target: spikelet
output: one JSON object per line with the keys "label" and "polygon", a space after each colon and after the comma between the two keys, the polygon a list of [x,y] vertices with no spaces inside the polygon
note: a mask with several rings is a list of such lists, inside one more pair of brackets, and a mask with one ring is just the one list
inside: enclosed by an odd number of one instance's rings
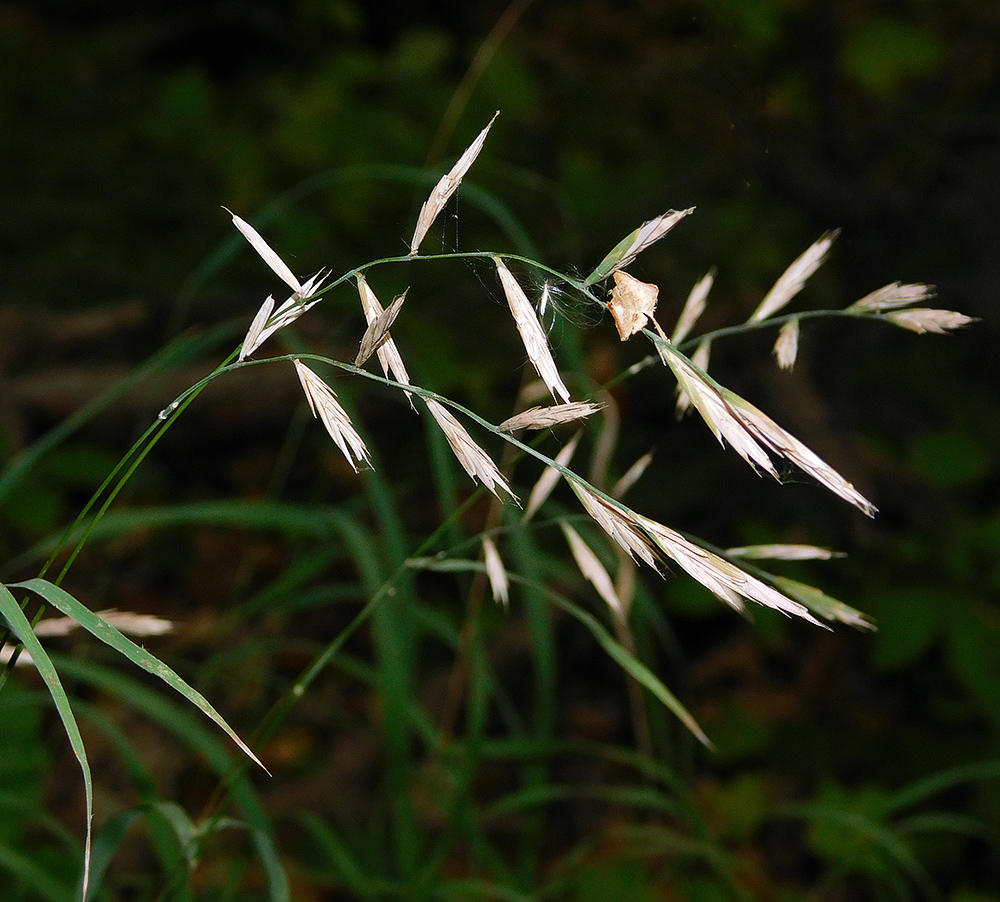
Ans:
{"label": "spikelet", "polygon": [[361,340],[359,350],[353,365],[360,367],[379,349],[389,340],[389,330],[397,317],[405,300],[407,291],[395,298],[388,308],[384,309],[368,326]]}
{"label": "spikelet", "polygon": [[342,452],[354,471],[358,472],[357,462],[364,461],[368,466],[372,466],[365,444],[354,428],[348,415],[336,400],[335,394],[323,380],[308,367],[297,359],[293,361],[307,400],[314,416],[320,419],[330,435]]}
{"label": "spikelet", "polygon": [[440,179],[423,205],[420,211],[414,233],[411,240],[410,256],[416,255],[420,244],[436,218],[459,185],[481,151],[488,133],[499,112],[498,110],[487,125],[461,156],[449,172]]}
{"label": "spikelet", "polygon": [[743,610],[744,598],[820,625],[804,605],[787,597],[766,583],[750,574],[726,559],[695,544],[676,531],[647,518],[639,517],[641,525],[663,553],[673,560],[692,577],[711,591],[719,598],[738,610]]}
{"label": "spikelet", "polygon": [[773,350],[780,368],[791,371],[797,357],[800,330],[797,317],[784,323],[775,342]]}
{"label": "spikelet", "polygon": [[803,287],[805,282],[824,261],[840,230],[836,230],[824,234],[793,262],[777,281],[748,320],[751,323],[766,319],[785,306]]}
{"label": "spikelet", "polygon": [[[692,364],[703,372],[707,371],[711,353],[711,339],[705,338],[700,341],[690,359]],[[691,408],[691,399],[681,381],[678,381],[675,415],[679,421]]]}
{"label": "spikelet", "polygon": [[[410,384],[410,380],[395,342],[387,333],[377,346],[376,353],[380,364],[386,377],[404,384]],[[370,328],[374,328],[384,313],[380,302],[362,274],[358,273],[356,277],[359,294],[365,316]],[[415,410],[412,393],[407,391],[405,393],[411,405]],[[395,306],[398,300],[400,307],[406,292],[401,298],[397,298],[390,307]]]}
{"label": "spikelet", "polygon": [[949,331],[967,326],[979,320],[954,311],[929,308],[914,308],[910,309],[891,311],[881,316],[898,326],[921,334],[930,333],[944,334]]}
{"label": "spikelet", "polygon": [[510,309],[530,361],[554,397],[561,398],[563,402],[569,402],[570,394],[560,376],[550,351],[546,337],[533,307],[519,284],[501,259],[494,256],[496,268]]}
{"label": "spikelet", "polygon": [[627,236],[614,247],[584,282],[584,286],[589,286],[606,278],[616,271],[626,267],[645,249],[665,235],[683,218],[694,212],[694,207],[679,211],[671,210],[645,223]]}
{"label": "spikelet", "polygon": [[608,605],[615,616],[623,623],[627,620],[628,608],[616,591],[612,580],[606,569],[596,554],[571,525],[563,520],[560,525],[581,574],[593,585],[600,596]]}
{"label": "spikelet", "polygon": [[613,505],[576,479],[570,478],[568,482],[587,512],[608,534],[617,543],[634,559],[639,558],[653,568],[659,571],[659,565],[652,545],[640,522],[641,518],[632,511]]}
{"label": "spikelet", "polygon": [[[550,465],[545,468],[529,495],[522,519],[522,523],[526,523],[547,499],[562,475],[561,471]],[[560,451],[553,460],[561,466],[568,466],[582,435],[582,430],[576,433],[573,437]]]}
{"label": "spikelet", "polygon": [[726,555],[748,559],[814,560],[826,560],[844,555],[826,548],[801,544],[765,544],[726,549]]}
{"label": "spikelet", "polygon": [[523,430],[536,430],[548,428],[585,418],[602,409],[604,405],[599,403],[579,402],[539,407],[532,407],[504,421],[498,428],[506,433],[513,433]]}
{"label": "spikelet", "polygon": [[785,457],[807,472],[823,485],[870,516],[874,516],[875,508],[847,480],[806,446],[747,401],[716,383],[696,368],[668,342],[657,340],[656,345],[662,359],[669,365],[694,406],[721,443],[728,443],[750,464],[767,472],[777,479],[778,475],[765,448]]}
{"label": "spikelet", "polygon": [[681,343],[687,336],[705,309],[707,301],[707,296],[714,282],[715,272],[714,267],[694,285],[689,294],[670,338],[671,342],[676,345]]}
{"label": "spikelet", "polygon": [[488,537],[483,537],[482,542],[485,568],[489,580],[494,601],[501,604],[506,608],[509,604],[509,581],[504,565],[493,541]]}
{"label": "spikelet", "polygon": [[841,475],[805,445],[744,399],[723,388],[722,393],[729,410],[737,416],[751,435],[765,444],[774,451],[794,463],[831,491],[857,507],[868,516],[874,516],[876,508]]}
{"label": "spikelet", "polygon": [[471,437],[450,411],[434,399],[425,399],[428,409],[443,432],[453,452],[461,465],[472,478],[482,482],[491,493],[500,498],[497,488],[503,489],[517,504],[517,498],[490,457]]}
{"label": "spikelet", "polygon": [[886,285],[867,295],[845,309],[849,312],[879,312],[908,306],[912,304],[927,300],[935,295],[934,286],[920,283],[908,284],[902,284],[897,281]]}

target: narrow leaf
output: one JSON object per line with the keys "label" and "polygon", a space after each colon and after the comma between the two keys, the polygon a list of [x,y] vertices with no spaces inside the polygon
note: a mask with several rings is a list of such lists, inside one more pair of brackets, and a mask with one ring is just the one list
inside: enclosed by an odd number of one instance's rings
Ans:
{"label": "narrow leaf", "polygon": [[[204,696],[190,686],[168,666],[145,649],[134,643],[63,589],[46,580],[36,578],[14,585],[39,595],[49,604],[65,615],[77,621],[84,629],[143,669],[159,678],[194,705],[226,732],[247,756],[266,771],[259,759],[238,736]],[[34,655],[33,649],[27,649]]]}

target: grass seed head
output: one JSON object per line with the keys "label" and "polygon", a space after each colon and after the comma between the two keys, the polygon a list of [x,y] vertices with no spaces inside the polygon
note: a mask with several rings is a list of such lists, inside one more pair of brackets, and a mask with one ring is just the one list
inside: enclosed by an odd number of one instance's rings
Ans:
{"label": "grass seed head", "polygon": [[354,471],[358,472],[357,464],[363,460],[368,466],[372,466],[365,444],[354,428],[348,415],[336,400],[335,394],[323,380],[308,367],[297,359],[293,361],[307,400],[314,416],[319,418],[330,435],[342,452]]}
{"label": "grass seed head", "polygon": [[840,230],[825,233],[794,261],[776,282],[747,321],[751,323],[761,321],[771,316],[790,302],[793,297],[801,291],[805,282],[824,261]]}
{"label": "grass seed head", "polygon": [[416,255],[420,244],[431,226],[463,179],[482,149],[487,135],[499,112],[498,110],[487,125],[461,156],[449,172],[440,179],[421,208],[410,246],[410,256]]}
{"label": "grass seed head", "polygon": [[428,409],[441,429],[460,464],[473,479],[482,482],[495,496],[500,497],[497,488],[501,489],[517,504],[517,498],[490,457],[471,437],[450,411],[436,400],[428,398],[426,402]]}
{"label": "grass seed head", "polygon": [[494,257],[497,272],[517,328],[530,361],[554,397],[561,398],[563,402],[569,402],[570,394],[560,376],[549,347],[548,342],[535,310],[517,281],[500,258]]}

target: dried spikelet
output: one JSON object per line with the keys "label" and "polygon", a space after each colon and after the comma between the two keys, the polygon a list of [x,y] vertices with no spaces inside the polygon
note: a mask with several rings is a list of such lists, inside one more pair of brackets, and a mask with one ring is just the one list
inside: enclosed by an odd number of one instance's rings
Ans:
{"label": "dried spikelet", "polygon": [[321,270],[301,286],[301,297],[297,291],[272,313],[274,305],[273,297],[269,296],[256,315],[242,344],[239,360],[244,360],[251,354],[268,338],[276,332],[290,324],[319,302],[319,298],[309,302],[304,301],[320,284],[327,274]]}
{"label": "dried spikelet", "polygon": [[504,432],[513,433],[522,430],[538,430],[552,427],[587,417],[603,408],[604,404],[585,402],[569,402],[571,403],[539,407],[532,407],[504,421],[498,428]]}
{"label": "dried spikelet", "polygon": [[379,313],[373,321],[369,323],[360,343],[359,351],[354,363],[355,366],[362,366],[389,338],[389,331],[400,311],[406,296],[406,291],[395,298],[388,308]]}
{"label": "dried spikelet", "polygon": [[875,630],[874,624],[865,614],[845,604],[810,585],[782,577],[774,577],[775,583],[785,594],[806,606],[813,613],[827,620],[841,622],[862,629]]}
{"label": "dried spikelet", "polygon": [[720,390],[669,344],[657,342],[661,357],[671,368],[684,392],[721,444],[727,443],[749,463],[766,471],[777,479],[778,474],[766,452],[748,431],[746,427],[728,406]]}
{"label": "dried spikelet", "polygon": [[749,463],[769,472],[777,480],[778,475],[766,451],[766,447],[796,464],[833,492],[856,506],[869,516],[874,516],[875,508],[842,476],[801,442],[744,399],[714,382],[698,370],[667,342],[657,341],[657,347],[661,357],[670,367],[697,410],[720,442],[726,441]]}
{"label": "dried spikelet", "polygon": [[615,484],[609,494],[616,499],[620,499],[639,479],[652,461],[653,453],[654,452],[650,451],[640,457]]}
{"label": "dried spikelet", "polygon": [[647,321],[654,318],[659,289],[655,284],[643,282],[620,270],[614,273],[615,286],[608,305],[621,340],[624,341],[644,327]]}
{"label": "dried spikelet", "polygon": [[303,286],[277,253],[270,247],[262,236],[248,223],[227,208],[223,207],[232,217],[233,222],[247,240],[267,264],[295,293],[299,299],[306,296]]}
{"label": "dried spikelet", "polygon": [[717,597],[740,611],[743,607],[743,599],[747,599],[818,624],[804,605],[787,597],[775,589],[724,558],[693,543],[677,532],[647,518],[640,518],[642,526],[661,550],[697,581],[714,593]]}
{"label": "dried spikelet", "polygon": [[428,409],[441,429],[460,464],[473,479],[480,481],[495,495],[499,498],[497,487],[501,488],[517,503],[516,497],[492,460],[451,413],[444,406],[434,399],[425,399]]}
{"label": "dried spikelet", "polygon": [[655,569],[660,569],[652,546],[640,523],[640,517],[633,512],[617,507],[598,495],[576,479],[570,478],[568,482],[587,512],[633,559],[637,557]]}
{"label": "dried spikelet", "polygon": [[307,400],[314,417],[320,418],[331,437],[340,449],[354,471],[358,472],[357,462],[364,460],[368,466],[372,466],[366,446],[354,428],[348,415],[335,399],[335,394],[323,380],[308,367],[297,359],[293,361]]}
{"label": "dried spikelet", "polygon": [[930,332],[940,334],[944,334],[949,331],[967,326],[978,319],[954,311],[928,308],[914,308],[885,313],[883,317],[898,326],[921,334]]}
{"label": "dried spikelet", "polygon": [[[562,475],[559,470],[551,466],[547,466],[530,492],[521,523],[526,523],[537,511],[549,496]],[[561,466],[567,467],[582,436],[582,431],[578,431],[553,460]]]}
{"label": "dried spikelet", "polygon": [[[376,352],[381,367],[387,378],[392,378],[403,384],[410,384],[409,376],[393,339],[386,333],[385,338],[377,345]],[[362,274],[358,273],[356,277],[359,294],[366,320],[371,328],[377,323],[384,312],[380,302]],[[411,405],[415,409],[411,392],[404,392]],[[390,308],[398,301],[401,306],[405,294],[394,301]]]}
{"label": "dried spikelet", "polygon": [[[691,359],[693,365],[703,371],[707,371],[711,353],[711,339],[706,338],[699,342]],[[681,382],[678,382],[675,416],[680,419],[687,413],[691,406],[691,399]]]}
{"label": "dried spikelet", "polygon": [[670,339],[673,344],[680,344],[687,336],[703,312],[706,306],[707,296],[714,282],[715,272],[714,267],[694,285],[687,298]]}
{"label": "dried spikelet", "polygon": [[766,544],[726,549],[726,555],[748,559],[817,560],[826,560],[836,557],[843,557],[842,553],[834,552],[829,549],[815,546],[799,544]]}
{"label": "dried spikelet", "polygon": [[494,601],[502,604],[506,608],[509,603],[509,583],[505,567],[492,539],[484,537],[482,542],[484,557],[484,562]]}
{"label": "dried spikelet", "polygon": [[459,185],[481,151],[488,133],[499,112],[498,110],[487,125],[465,151],[449,172],[440,179],[421,208],[413,236],[411,240],[410,256],[416,255],[420,244],[436,218]]}
{"label": "dried spikelet", "polygon": [[565,402],[569,402],[570,394],[560,376],[550,351],[546,337],[533,307],[521,287],[500,258],[493,257],[504,292],[529,359],[554,397],[559,397]]}
{"label": "dried spikelet", "polygon": [[797,357],[799,338],[799,319],[791,319],[781,327],[773,349],[780,369],[791,370]]}
{"label": "dried spikelet", "polygon": [[744,399],[723,388],[723,395],[727,405],[752,435],[774,451],[797,465],[834,493],[857,507],[868,516],[874,516],[876,508],[841,475],[805,445]]}
{"label": "dried spikelet", "polygon": [[672,210],[652,220],[646,222],[616,245],[584,282],[585,287],[591,285],[608,277],[617,270],[627,267],[641,252],[666,234],[682,219],[693,212],[695,207],[679,211]]}
{"label": "dried spikelet", "polygon": [[845,309],[849,312],[879,312],[908,306],[912,304],[927,300],[935,295],[934,286],[920,283],[908,284],[893,282],[882,287],[864,297]]}
{"label": "dried spikelet", "polygon": [[785,306],[802,288],[805,282],[824,261],[840,230],[836,230],[824,234],[794,261],[777,281],[748,320],[752,323],[766,319]]}
{"label": "dried spikelet", "polygon": [[612,579],[596,554],[569,523],[560,520],[560,525],[572,552],[575,561],[582,575],[594,586],[598,593],[619,620],[624,623],[628,615],[628,607],[619,596],[614,587]]}

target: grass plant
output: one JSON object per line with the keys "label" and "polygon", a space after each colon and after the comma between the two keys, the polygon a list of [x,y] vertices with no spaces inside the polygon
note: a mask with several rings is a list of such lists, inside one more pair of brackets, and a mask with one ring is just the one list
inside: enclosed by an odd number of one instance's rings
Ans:
{"label": "grass plant", "polygon": [[[0,674],[0,704],[21,696],[12,668],[30,663],[41,677],[78,761],[85,790],[82,845],[51,821],[52,852],[32,858],[12,838],[0,838],[0,864],[18,887],[13,898],[289,899],[298,898],[405,899],[585,899],[624,885],[647,887],[632,898],[751,898],[755,868],[707,820],[684,775],[692,737],[710,750],[712,742],[649,648],[671,634],[654,588],[673,566],[737,612],[759,605],[825,630],[831,625],[871,628],[866,615],[814,586],[773,573],[764,561],[829,559],[830,550],[798,542],[724,549],[659,520],[630,500],[650,458],[614,464],[617,413],[609,388],[657,367],[682,413],[697,413],[714,436],[763,477],[801,472],[868,517],[876,508],[848,479],[768,415],[709,374],[713,343],[754,332],[773,331],[779,366],[794,367],[801,329],[817,318],[843,317],[924,332],[946,332],[972,322],[963,314],[921,306],[934,293],[928,285],[893,283],[842,309],[790,311],[789,306],[831,251],[837,233],[824,234],[792,263],[745,322],[697,332],[715,274],[699,279],[671,329],[657,320],[658,288],[625,270],[695,211],[669,211],[637,227],[584,277],[500,250],[421,253],[428,235],[486,145],[495,115],[423,202],[407,253],[379,258],[337,275],[322,269],[302,281],[265,239],[267,216],[254,225],[232,213],[235,228],[292,293],[280,304],[270,294],[253,316],[243,342],[156,415],[62,536],[25,551],[17,565],[41,562],[36,576],[0,588],[1,640],[10,651]],[[278,531],[301,543],[290,567],[249,593],[225,617],[232,630],[261,618],[333,610],[340,624],[334,638],[299,649],[306,659],[241,737],[181,672],[127,637],[150,631],[151,623],[93,611],[62,586],[86,546],[135,531],[208,524]],[[357,498],[342,505],[303,505],[273,500],[192,503],[143,510],[114,503],[154,447],[213,383],[259,366],[293,368],[310,409],[357,477]],[[496,280],[527,359],[520,390],[506,400],[510,417],[499,424],[409,376],[407,350],[391,331],[422,308],[414,291],[383,304],[376,289],[384,273],[432,264],[464,266]],[[277,827],[261,796],[265,767],[294,707],[304,705],[332,669],[374,697],[380,735],[377,804],[355,821],[304,808]],[[933,883],[909,842],[921,830],[976,832],[972,821],[900,814],[935,791],[926,782],[864,808],[857,799],[799,806],[764,802],[749,820],[789,819],[849,834],[856,841],[824,880],[864,879],[898,894],[933,898]],[[563,740],[558,725],[560,669],[556,620],[577,623],[627,680],[633,742]],[[198,815],[160,793],[141,747],[86,698],[73,699],[66,682],[118,696],[204,758],[216,780]],[[379,447],[356,404],[363,381],[398,400],[398,417],[427,435],[428,461],[416,467],[432,485],[440,523],[420,534],[400,504],[385,461],[393,450]],[[622,341],[649,342],[647,355],[602,386],[581,368],[567,370],[548,336],[579,321],[567,309],[595,318],[608,311]],[[294,332],[299,318],[349,288],[368,324],[349,360],[314,352]],[[94,776],[79,722],[113,745],[136,792],[137,804],[95,823]],[[52,653],[38,638],[53,629],[50,608],[174,691],[169,697],[103,659],[87,660]],[[0,493],[9,492],[71,429],[126,390],[123,385],[35,444],[0,472]],[[143,886],[130,896],[113,862],[141,822],[154,857]],[[556,839],[560,811],[586,803],[620,813],[597,835]],[[532,651],[517,686],[509,686],[495,637],[517,621]],[[144,366],[146,375],[221,338],[179,339]],[[447,675],[432,705],[420,680],[428,653],[448,658]],[[251,668],[255,647],[232,647],[225,662],[241,673]],[[615,779],[573,782],[565,763]],[[986,766],[950,776],[971,782],[991,775]],[[25,743],[42,742],[36,726],[26,721]],[[839,848],[829,832],[818,839],[819,849]],[[10,792],[0,799],[11,810],[25,803]],[[229,679],[220,663],[215,688]],[[652,895],[667,884],[676,895]]]}

